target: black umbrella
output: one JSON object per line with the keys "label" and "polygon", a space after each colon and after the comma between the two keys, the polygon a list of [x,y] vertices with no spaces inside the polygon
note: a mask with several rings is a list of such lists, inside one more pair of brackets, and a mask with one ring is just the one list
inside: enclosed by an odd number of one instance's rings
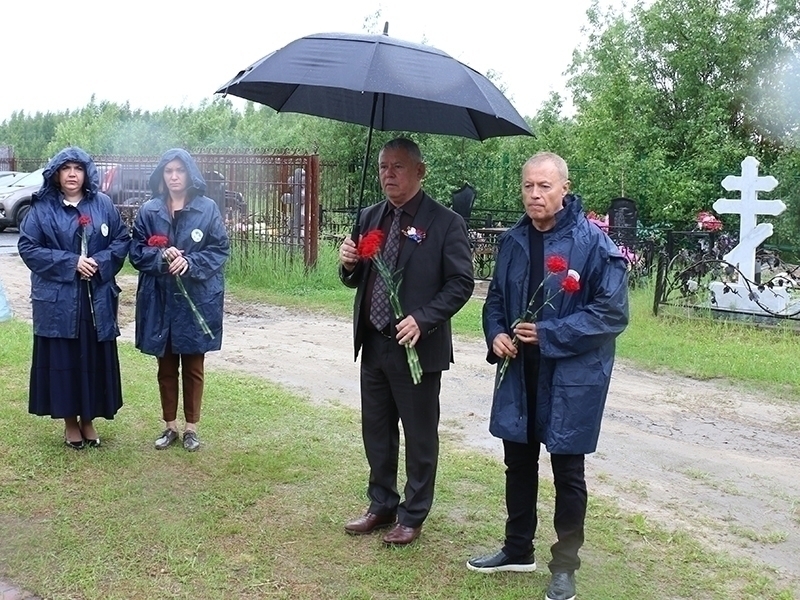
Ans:
{"label": "black umbrella", "polygon": [[483,140],[491,137],[532,134],[524,120],[492,82],[476,71],[437,49],[389,37],[385,30],[383,35],[324,33],[303,37],[266,56],[238,74],[215,92],[234,95],[272,107],[277,111],[304,113],[369,126],[369,131],[358,205],[360,213],[373,129],[445,134]]}

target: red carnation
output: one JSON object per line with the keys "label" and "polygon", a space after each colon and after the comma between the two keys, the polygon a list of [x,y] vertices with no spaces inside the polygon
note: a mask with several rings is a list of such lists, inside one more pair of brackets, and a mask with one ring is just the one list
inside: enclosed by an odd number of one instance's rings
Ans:
{"label": "red carnation", "polygon": [[567,260],[564,257],[556,255],[550,255],[546,260],[546,267],[548,272],[553,273],[558,273],[567,270],[568,266]]}
{"label": "red carnation", "polygon": [[91,224],[91,220],[89,216],[85,215],[81,215],[78,219],[78,222],[81,227],[85,227]]}
{"label": "red carnation", "polygon": [[357,252],[360,258],[366,259],[370,259],[380,252],[384,236],[382,230],[377,229],[369,232],[362,237],[357,248]]}
{"label": "red carnation", "polygon": [[564,279],[561,283],[561,287],[565,293],[572,293],[576,292],[580,290],[580,283],[578,278],[569,273]]}
{"label": "red carnation", "polygon": [[[552,301],[559,292],[572,293],[580,291],[580,274],[576,271],[568,268],[568,264],[565,258],[557,255],[547,257],[545,263],[548,272],[532,296],[524,313],[511,326],[512,330],[520,323],[530,323],[534,322],[542,309],[546,306],[554,307]],[[553,291],[548,290],[543,303],[535,308],[536,299],[539,291],[545,287],[545,283],[552,274],[567,271],[557,290]],[[496,380],[496,389],[500,388],[512,356],[506,356],[498,372]],[[515,348],[519,346],[519,337],[516,333],[512,339]]]}
{"label": "red carnation", "polygon": [[167,236],[161,235],[151,235],[147,242],[147,246],[152,247],[164,248],[168,246],[169,241]]}

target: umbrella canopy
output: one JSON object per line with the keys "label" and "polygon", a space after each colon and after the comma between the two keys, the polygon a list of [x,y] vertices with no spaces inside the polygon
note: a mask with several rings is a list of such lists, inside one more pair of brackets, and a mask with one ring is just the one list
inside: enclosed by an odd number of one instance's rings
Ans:
{"label": "umbrella canopy", "polygon": [[408,42],[384,35],[321,33],[300,38],[256,62],[217,90],[269,106],[278,111],[304,113],[367,126],[379,130],[409,131],[452,135],[481,140],[497,136],[532,135],[528,125],[494,84],[481,74],[439,50],[428,46]]}

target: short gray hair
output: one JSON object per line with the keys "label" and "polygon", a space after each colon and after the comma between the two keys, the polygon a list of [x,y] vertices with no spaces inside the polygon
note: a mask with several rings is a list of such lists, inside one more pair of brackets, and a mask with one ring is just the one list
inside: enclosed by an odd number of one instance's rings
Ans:
{"label": "short gray hair", "polygon": [[537,166],[542,163],[549,162],[554,165],[563,181],[568,181],[569,177],[568,167],[566,161],[560,156],[552,152],[539,152],[528,159],[524,164],[522,168],[522,172],[530,166]]}
{"label": "short gray hair", "polygon": [[418,163],[423,163],[424,161],[420,148],[413,140],[403,137],[397,137],[387,142],[382,146],[381,151],[388,150],[402,150],[408,153],[408,155]]}

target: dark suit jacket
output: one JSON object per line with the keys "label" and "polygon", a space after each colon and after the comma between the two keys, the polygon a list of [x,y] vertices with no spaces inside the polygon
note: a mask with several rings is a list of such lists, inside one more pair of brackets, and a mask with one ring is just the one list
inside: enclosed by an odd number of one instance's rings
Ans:
{"label": "dark suit jacket", "polygon": [[[401,269],[400,301],[405,314],[414,316],[422,335],[416,345],[423,372],[445,371],[453,360],[450,318],[470,299],[474,286],[472,259],[465,223],[459,215],[424,194],[412,226],[427,233],[421,244],[407,238],[398,257],[397,269]],[[354,303],[354,349],[356,358],[362,345],[366,323],[362,323],[362,304],[371,261],[360,261],[354,270],[349,274],[340,267],[340,275],[344,284],[357,290]],[[386,200],[363,210],[360,222],[362,234],[379,227]]]}

